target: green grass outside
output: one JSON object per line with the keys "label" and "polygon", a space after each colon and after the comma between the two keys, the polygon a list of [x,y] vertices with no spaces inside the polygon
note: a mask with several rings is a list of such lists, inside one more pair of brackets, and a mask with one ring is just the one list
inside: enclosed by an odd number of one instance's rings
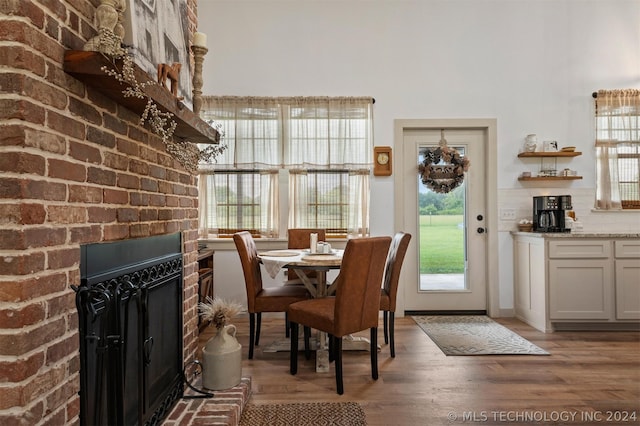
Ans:
{"label": "green grass outside", "polygon": [[463,222],[463,215],[424,215],[419,217],[420,255],[420,274],[464,273],[464,233],[463,229],[457,226]]}

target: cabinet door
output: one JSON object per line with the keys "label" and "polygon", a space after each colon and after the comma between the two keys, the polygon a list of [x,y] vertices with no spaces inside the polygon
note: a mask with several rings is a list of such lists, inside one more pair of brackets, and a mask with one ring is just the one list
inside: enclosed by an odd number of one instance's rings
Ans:
{"label": "cabinet door", "polygon": [[615,270],[616,276],[615,280],[616,300],[616,318],[621,320],[626,319],[640,319],[640,259],[615,259]]}
{"label": "cabinet door", "polygon": [[531,309],[531,292],[530,271],[530,246],[528,242],[516,240],[514,244],[515,248],[515,304],[516,314],[526,316]]}
{"label": "cabinet door", "polygon": [[515,306],[516,316],[520,319],[539,330],[546,331],[546,305],[544,255],[544,244],[542,239],[533,240],[520,237],[515,240]]}
{"label": "cabinet door", "polygon": [[613,316],[613,266],[611,261],[607,259],[591,259],[587,260],[577,259],[551,259],[549,263],[549,295],[550,319],[577,320],[610,320]]}

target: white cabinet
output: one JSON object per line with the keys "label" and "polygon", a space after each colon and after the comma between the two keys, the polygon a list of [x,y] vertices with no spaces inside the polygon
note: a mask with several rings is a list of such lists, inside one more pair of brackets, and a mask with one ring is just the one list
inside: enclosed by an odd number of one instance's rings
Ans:
{"label": "white cabinet", "polygon": [[520,237],[515,240],[514,250],[515,272],[515,304],[516,317],[540,330],[546,330],[547,307],[546,300],[545,256],[544,239],[531,237]]}
{"label": "white cabinet", "polygon": [[547,332],[559,328],[587,328],[604,325],[637,324],[640,319],[640,238],[595,238],[556,236],[541,234],[516,233],[514,237],[515,307],[516,316],[539,330]]}
{"label": "white cabinet", "polygon": [[613,307],[613,266],[611,262],[611,242],[607,240],[577,240],[562,239],[547,241],[548,247],[549,312],[551,320],[608,320],[612,317]]}
{"label": "white cabinet", "polygon": [[616,303],[616,319],[624,320],[627,319],[640,319],[640,240],[617,240],[615,243],[615,281]]}
{"label": "white cabinet", "polygon": [[556,320],[562,319],[567,320],[609,320],[612,316],[613,306],[612,302],[613,294],[613,269],[609,259],[549,259],[549,311],[550,319]]}

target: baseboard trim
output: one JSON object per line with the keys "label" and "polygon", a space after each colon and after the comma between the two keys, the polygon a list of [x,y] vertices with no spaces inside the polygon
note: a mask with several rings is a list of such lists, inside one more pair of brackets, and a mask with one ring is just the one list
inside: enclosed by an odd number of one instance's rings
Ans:
{"label": "baseboard trim", "polygon": [[582,323],[580,322],[552,322],[553,328],[556,331],[640,331],[640,323],[635,322],[623,323],[609,323],[587,322]]}

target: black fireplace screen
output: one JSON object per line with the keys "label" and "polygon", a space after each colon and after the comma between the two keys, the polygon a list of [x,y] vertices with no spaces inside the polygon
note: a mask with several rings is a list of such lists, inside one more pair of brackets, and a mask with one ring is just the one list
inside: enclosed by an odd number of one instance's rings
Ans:
{"label": "black fireplace screen", "polygon": [[168,235],[106,243],[90,244],[81,247],[81,286],[74,287],[79,318],[81,370],[80,376],[81,424],[86,425],[155,425],[160,423],[183,393],[182,369],[183,339],[183,272],[181,235],[177,233]]}

